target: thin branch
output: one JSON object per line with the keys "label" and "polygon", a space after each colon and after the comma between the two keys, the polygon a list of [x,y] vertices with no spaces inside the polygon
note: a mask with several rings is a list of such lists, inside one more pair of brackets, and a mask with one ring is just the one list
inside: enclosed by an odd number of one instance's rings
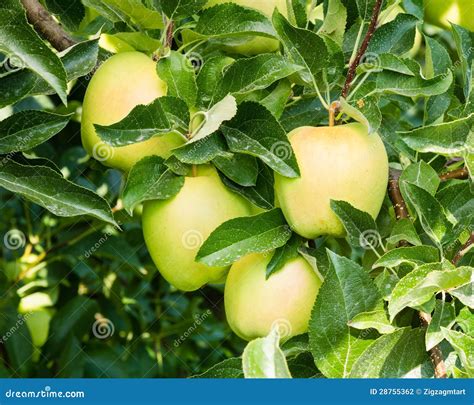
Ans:
{"label": "thin branch", "polygon": [[[408,212],[407,207],[400,190],[399,181],[401,171],[393,169],[390,169],[388,189],[388,193],[394,207],[397,220],[408,218]],[[446,366],[445,365],[440,347],[437,345],[428,351],[434,368],[436,378],[447,378]],[[427,328],[431,321],[431,315],[424,312],[419,312],[419,317],[422,325]],[[409,246],[408,241],[401,241],[399,246]]]}
{"label": "thin branch", "polygon": [[358,51],[353,61],[351,62],[343,89],[341,95],[345,99],[349,93],[350,88],[353,80],[355,76],[356,70],[360,63],[369,45],[371,39],[377,28],[377,24],[382,6],[383,0],[376,0],[372,14],[371,19],[368,30]]}
{"label": "thin branch", "polygon": [[464,167],[459,169],[448,172],[440,175],[441,182],[442,181],[446,181],[452,179],[466,179],[469,177],[469,173],[467,167]]}
{"label": "thin branch", "polygon": [[459,262],[471,247],[474,243],[474,232],[472,232],[468,240],[459,250],[454,257],[453,256],[452,263],[456,266]]}
{"label": "thin branch", "polygon": [[21,0],[26,12],[28,20],[34,27],[38,33],[52,45],[57,51],[62,51],[76,44],[76,43],[62,27],[56,21],[49,13],[39,2],[38,0]]}

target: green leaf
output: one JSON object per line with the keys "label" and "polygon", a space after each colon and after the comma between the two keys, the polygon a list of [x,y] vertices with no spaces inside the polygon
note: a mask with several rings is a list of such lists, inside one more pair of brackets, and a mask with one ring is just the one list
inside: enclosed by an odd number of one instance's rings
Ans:
{"label": "green leaf", "polygon": [[442,332],[445,338],[451,345],[455,350],[458,355],[461,362],[464,367],[470,378],[474,378],[474,338],[464,334],[460,332],[455,331],[444,328],[442,328]]}
{"label": "green leaf", "polygon": [[453,39],[455,43],[461,69],[461,79],[463,86],[464,95],[466,99],[469,99],[471,90],[472,74],[472,66],[474,59],[473,49],[474,41],[472,37],[472,33],[467,29],[458,25],[451,23]]}
{"label": "green leaf", "polygon": [[381,238],[376,224],[373,218],[367,213],[357,209],[350,204],[344,201],[337,201],[331,200],[330,204],[331,208],[342,222],[347,234],[348,240],[352,247],[368,249],[376,249],[381,243]]}
{"label": "green leaf", "polygon": [[198,87],[198,101],[199,105],[207,109],[210,106],[214,104],[214,99],[217,95],[217,92],[220,87],[222,79],[228,66],[232,64],[235,60],[227,56],[219,55],[205,60],[197,76],[196,80]]}
{"label": "green leaf", "polygon": [[474,114],[454,121],[422,127],[416,129],[408,132],[399,132],[400,138],[411,148],[419,152],[426,153],[430,152],[447,156],[463,156],[473,145],[468,143],[468,137],[474,124]]}
{"label": "green leaf", "polygon": [[414,163],[405,168],[402,173],[400,177],[400,186],[403,187],[404,183],[408,183],[413,184],[423,189],[429,193],[433,196],[435,195],[441,181],[440,181],[438,173],[428,164],[423,161],[419,161],[421,162]]}
{"label": "green leaf", "polygon": [[189,143],[194,143],[205,138],[214,133],[219,129],[223,122],[231,120],[237,113],[237,103],[235,98],[231,95],[228,95],[214,105],[212,107],[209,111],[198,115],[199,116],[204,115],[204,121],[197,131],[191,135],[192,137]]}
{"label": "green leaf", "polygon": [[268,37],[276,37],[275,31],[267,17],[258,11],[252,9],[239,6],[235,4],[227,3],[228,4],[217,5],[208,9],[204,10],[194,30],[197,33],[211,38],[235,41],[232,37],[240,37],[246,39],[244,35],[256,35]]}
{"label": "green leaf", "polygon": [[372,342],[370,334],[362,332],[357,335],[347,324],[358,314],[380,309],[382,304],[381,298],[378,290],[366,271],[355,262],[328,251],[331,262],[331,266],[320,289],[313,309],[309,327],[310,347],[318,368],[327,378],[343,378],[349,376],[353,364],[356,360]]}
{"label": "green leaf", "polygon": [[399,73],[410,76],[415,76],[415,75],[406,64],[402,58],[396,55],[389,53],[382,53],[373,58],[368,57],[362,60],[362,63],[357,68],[357,74],[362,74],[368,72],[375,72],[383,70],[387,70]]}
{"label": "green leaf", "polygon": [[432,263],[420,266],[416,268],[401,279],[393,290],[389,306],[389,312],[391,320],[402,310],[407,307],[415,307],[423,305],[432,299],[433,295],[441,291],[445,291],[449,289],[453,289],[468,283],[473,273],[473,269],[469,267],[461,267],[454,269],[447,267],[446,263]]}
{"label": "green leaf", "polygon": [[402,328],[392,333],[384,335],[377,339],[360,357],[354,365],[349,378],[393,378],[422,377],[421,372],[422,365],[427,359],[427,354],[424,345],[424,331],[421,329]]}
{"label": "green leaf", "polygon": [[422,226],[427,235],[436,243],[438,247],[442,247],[442,242],[445,237],[452,229],[452,224],[447,220],[446,215],[441,205],[433,196],[423,189],[413,184],[403,182],[402,194],[410,205],[416,212]]}
{"label": "green leaf", "polygon": [[45,0],[45,4],[48,10],[53,14],[67,27],[69,31],[77,31],[81,22],[85,16],[85,9],[80,0],[71,0],[66,3],[60,0]]}
{"label": "green leaf", "polygon": [[271,112],[276,119],[280,119],[284,111],[289,98],[290,98],[292,92],[292,88],[290,80],[281,80],[278,84],[273,90],[270,94],[260,101],[261,104]]}
{"label": "green leaf", "polygon": [[218,93],[220,98],[228,94],[239,95],[247,94],[257,90],[265,89],[275,82],[287,77],[303,68],[292,63],[279,54],[263,54],[250,58],[245,58],[238,60],[227,69],[222,80]]}
{"label": "green leaf", "polygon": [[372,267],[373,269],[381,267],[393,268],[406,263],[414,265],[418,265],[428,263],[439,262],[439,250],[432,246],[422,245],[421,246],[405,247],[401,247],[392,250],[386,253],[375,262]]}
{"label": "green leaf", "polygon": [[192,377],[194,378],[243,378],[244,374],[242,368],[242,359],[240,358],[233,357],[216,364],[209,369],[203,373]]}
{"label": "green leaf", "polygon": [[391,325],[389,321],[385,309],[380,309],[368,312],[363,312],[356,315],[348,324],[350,327],[363,330],[373,328],[377,330],[381,334],[385,334],[392,333],[397,329]]}
{"label": "green leaf", "polygon": [[262,163],[259,162],[259,171],[256,182],[256,185],[251,187],[245,187],[238,184],[223,176],[221,178],[225,185],[251,202],[257,206],[264,209],[269,210],[275,207],[274,182],[274,176],[272,170]]}
{"label": "green leaf", "polygon": [[189,58],[176,51],[170,51],[169,55],[160,59],[157,65],[157,72],[160,78],[165,81],[168,87],[168,95],[179,98],[185,101],[189,107],[193,107],[196,104],[198,91],[196,81],[195,70]]}
{"label": "green leaf", "polygon": [[425,64],[425,76],[430,79],[440,74],[446,73],[447,70],[451,67],[452,63],[451,59],[448,52],[444,46],[434,38],[424,35],[425,45],[426,43]]}
{"label": "green leaf", "polygon": [[347,19],[347,11],[343,4],[340,0],[330,0],[328,5],[323,22],[323,24],[319,29],[318,33],[326,36],[330,38],[340,45],[342,45]]}
{"label": "green leaf", "polygon": [[365,126],[370,134],[376,132],[380,128],[382,121],[382,117],[381,112],[378,106],[378,99],[375,97],[367,97],[358,101],[357,107],[352,105],[342,98],[339,101],[341,106],[340,111]]}
{"label": "green leaf", "polygon": [[328,51],[324,40],[314,32],[304,29],[294,27],[276,10],[273,16],[273,24],[278,35],[284,46],[290,60],[295,64],[303,67],[305,70],[298,73],[306,83],[315,85],[316,81],[316,75],[324,69],[328,64]]}
{"label": "green leaf", "polygon": [[370,42],[367,52],[377,54],[384,53],[388,53],[401,55],[409,51],[413,46],[415,38],[416,26],[419,21],[415,16],[404,14],[399,14],[394,20],[384,24],[376,30]]}
{"label": "green leaf", "polygon": [[[30,95],[49,94],[54,94],[55,90],[51,88],[47,82],[28,69],[23,69],[9,74],[0,78],[0,108],[7,106],[25,98]],[[71,81],[85,75],[89,74],[96,65],[98,53],[98,40],[93,40],[82,42],[74,46],[59,54],[67,74],[67,80]]]}
{"label": "green leaf", "polygon": [[299,254],[298,250],[303,243],[303,239],[299,235],[293,234],[289,241],[283,246],[276,249],[270,261],[267,266],[266,271],[266,279],[283,268],[286,263],[293,259],[297,258]]}
{"label": "green leaf", "polygon": [[156,99],[151,103],[147,105],[138,105],[122,120],[109,126],[94,125],[98,135],[104,142],[112,146],[124,146],[147,140],[154,136],[161,135],[175,131],[182,130],[189,125],[189,113],[188,108],[184,101],[174,97],[169,96],[165,96]]}
{"label": "green leaf", "polygon": [[258,174],[258,161],[253,157],[248,155],[238,154],[234,154],[230,156],[217,156],[213,161],[214,165],[231,180],[239,185],[248,187],[256,185]]}
{"label": "green leaf", "polygon": [[97,302],[84,296],[76,296],[61,306],[61,307],[52,319],[50,336],[47,343],[47,351],[53,354],[57,353],[61,348],[68,335],[71,333],[80,338],[91,331],[95,320],[94,316],[99,310]]}
{"label": "green leaf", "polygon": [[165,0],[160,2],[162,10],[171,20],[178,20],[187,17],[191,16],[201,10],[205,6],[208,1],[206,0]]}
{"label": "green leaf", "polygon": [[31,149],[43,143],[64,129],[71,117],[50,113],[43,111],[21,111],[0,122],[0,154],[6,154]]}
{"label": "green leaf", "polygon": [[165,164],[164,160],[157,156],[150,156],[144,158],[134,165],[130,171],[122,196],[124,206],[131,215],[135,207],[140,203],[151,200],[162,200],[171,198],[178,193],[184,184],[184,178],[180,176],[176,176]]}
{"label": "green leaf", "polygon": [[250,253],[257,253],[272,250],[284,245],[288,241],[291,236],[291,231],[284,218],[280,209],[273,209],[273,210],[249,217],[236,218],[228,221],[221,225],[215,230],[211,234],[201,247],[195,259],[209,266],[226,266],[231,264],[240,258]]}
{"label": "green leaf", "polygon": [[474,224],[474,217],[471,212],[474,212],[474,190],[471,190],[469,182],[463,182],[452,182],[451,184],[447,185],[437,193],[436,197],[446,212],[450,215],[461,225],[467,229],[472,228]]}
{"label": "green leaf", "polygon": [[422,245],[422,243],[416,230],[412,222],[409,218],[401,218],[400,220],[396,221],[392,230],[391,234],[389,238],[387,238],[387,242],[394,245],[404,240],[413,245],[417,246]]}
{"label": "green leaf", "polygon": [[245,102],[240,105],[236,117],[227,123],[223,124],[221,128],[231,151],[240,153],[249,154],[259,158],[274,170],[284,176],[293,178],[299,176],[299,169],[290,143],[284,130],[279,123],[267,109],[261,105],[253,102]]}
{"label": "green leaf", "polygon": [[279,346],[279,336],[277,330],[273,329],[267,337],[263,338],[259,338],[252,341],[247,345],[243,353],[242,361],[245,378],[292,378],[283,352]]}
{"label": "green leaf", "polygon": [[204,164],[209,162],[218,156],[231,156],[229,151],[227,153],[227,146],[222,136],[218,133],[214,133],[196,142],[188,143],[172,151],[173,155],[183,163],[192,164]]}
{"label": "green leaf", "polygon": [[451,295],[457,298],[460,302],[469,307],[474,309],[474,281],[471,281],[471,282],[452,290],[450,290],[450,295]]}
{"label": "green leaf", "polygon": [[454,302],[449,303],[442,300],[437,300],[434,312],[431,321],[428,326],[425,340],[426,350],[428,351],[441,342],[444,338],[443,333],[441,329],[442,327],[450,329],[453,324],[454,324],[456,316],[456,310],[455,312]]}
{"label": "green leaf", "polygon": [[425,79],[420,76],[413,77],[385,70],[377,74],[376,82],[375,83],[376,87],[373,93],[395,94],[408,97],[431,96],[442,94],[448,91],[453,81],[453,75],[451,71],[449,71],[445,74],[437,76],[431,79]]}
{"label": "green leaf", "polygon": [[6,55],[14,65],[21,69],[25,67],[34,72],[46,81],[54,90],[58,95],[63,103],[67,105],[67,77],[65,69],[59,58],[40,38],[30,25],[28,24],[23,9],[21,11],[3,8],[0,14],[0,51]]}
{"label": "green leaf", "polygon": [[156,11],[152,10],[145,6],[142,0],[82,0],[85,6],[91,7],[113,22],[117,22],[121,21],[127,24],[134,31],[138,28],[139,30],[152,29],[158,29],[163,28],[163,20],[161,14]]}
{"label": "green leaf", "polygon": [[456,318],[456,322],[462,329],[466,334],[472,337],[474,337],[474,313],[466,307],[464,307],[459,313],[457,317]]}
{"label": "green leaf", "polygon": [[41,166],[26,166],[7,159],[0,168],[0,186],[14,193],[18,194],[35,203],[45,208],[54,214],[61,217],[71,217],[87,215],[97,218],[101,220],[116,225],[110,207],[106,201],[95,193],[85,188],[79,186],[63,178],[61,174],[47,167]]}

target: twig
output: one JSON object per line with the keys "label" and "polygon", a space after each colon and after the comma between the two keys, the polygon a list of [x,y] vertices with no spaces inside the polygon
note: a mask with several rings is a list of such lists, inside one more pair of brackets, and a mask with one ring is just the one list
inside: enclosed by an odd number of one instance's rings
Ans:
{"label": "twig", "polygon": [[[390,170],[388,189],[388,193],[394,208],[397,220],[408,218],[408,212],[407,207],[400,190],[399,181],[401,171],[393,169]],[[437,345],[428,351],[434,367],[435,375],[436,378],[447,378],[446,366],[445,365],[440,347]],[[424,312],[419,312],[419,316],[421,323],[424,327],[427,327],[431,321],[431,315]],[[399,246],[409,246],[408,241],[401,241]]]}
{"label": "twig", "polygon": [[[438,344],[429,350],[430,357],[434,367],[435,378],[447,378],[447,374],[445,364],[443,358],[442,352]],[[428,327],[431,322],[432,318],[430,314],[423,312],[419,312],[419,316],[421,323],[424,327]]]}
{"label": "twig", "polygon": [[472,232],[469,239],[468,240],[459,250],[454,257],[453,256],[452,263],[456,266],[459,262],[471,247],[474,243],[474,232]]}
{"label": "twig", "polygon": [[467,179],[469,175],[469,173],[467,167],[464,167],[459,169],[448,172],[440,175],[441,182],[442,181],[446,181],[452,179]]}
{"label": "twig", "polygon": [[47,40],[57,51],[62,51],[76,44],[76,43],[69,35],[54,19],[48,12],[39,2],[38,0],[21,0],[22,3],[26,11],[27,17],[29,21],[43,38]]}
{"label": "twig", "polygon": [[167,47],[171,49],[173,44],[173,38],[174,28],[174,24],[172,20],[170,20],[167,27],[166,32],[166,47]]}
{"label": "twig", "polygon": [[343,89],[340,95],[345,99],[349,93],[350,88],[355,75],[356,70],[360,63],[367,49],[371,39],[376,30],[379,17],[383,1],[384,0],[377,0],[374,6],[368,30],[358,51],[353,61],[351,62]]}

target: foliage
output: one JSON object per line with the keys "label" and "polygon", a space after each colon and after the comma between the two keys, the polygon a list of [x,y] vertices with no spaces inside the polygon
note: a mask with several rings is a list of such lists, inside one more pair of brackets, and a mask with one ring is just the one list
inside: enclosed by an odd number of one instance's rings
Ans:
{"label": "foliage", "polygon": [[[474,377],[473,352],[473,255],[474,97],[472,76],[474,33],[456,24],[445,30],[424,24],[422,1],[384,1],[378,27],[357,68],[348,96],[340,98],[348,70],[368,29],[374,1],[361,0],[325,0],[323,16],[315,18],[316,2],[289,1],[293,11],[288,19],[277,11],[271,16],[230,3],[205,9],[206,1],[182,0],[71,0],[68,9],[51,0],[42,2],[77,43],[68,49],[53,50],[28,21],[20,0],[9,0],[0,5],[0,188],[2,253],[0,261],[0,376],[25,377],[323,377],[377,378],[382,377],[435,376],[428,351],[439,348],[450,377]],[[203,244],[195,260],[208,265],[229,265],[247,253],[275,251],[266,273],[272,278],[288,259],[302,254],[325,279],[314,305],[308,334],[279,342],[277,330],[247,344],[231,333],[224,318],[222,286],[207,286],[194,293],[180,293],[160,277],[145,248],[140,225],[141,204],[148,200],[173,198],[195,164],[214,163],[224,184],[259,207],[258,215],[230,220],[217,228]],[[336,123],[358,121],[383,138],[398,195],[387,195],[377,220],[343,201],[332,200],[331,207],[348,232],[345,239],[322,237],[310,242],[293,233],[276,205],[273,190],[273,173],[294,179],[301,173],[286,133],[301,126],[325,126],[331,122],[327,110],[336,101]],[[172,151],[171,158],[147,157],[136,164],[127,175],[105,167],[84,152],[80,142],[81,107],[86,87],[98,66],[120,49],[143,51],[157,62],[157,74],[168,84],[168,95],[134,109],[119,123],[95,126],[103,142],[120,148],[176,130],[187,144]],[[235,50],[255,38],[280,44],[275,52],[244,56]],[[389,22],[383,20],[399,2],[405,11]],[[422,32],[422,46],[416,45],[416,32]],[[47,317],[37,324],[33,321],[39,312]],[[40,333],[46,333],[46,343],[37,344]],[[400,204],[406,204],[404,215],[400,215]]]}

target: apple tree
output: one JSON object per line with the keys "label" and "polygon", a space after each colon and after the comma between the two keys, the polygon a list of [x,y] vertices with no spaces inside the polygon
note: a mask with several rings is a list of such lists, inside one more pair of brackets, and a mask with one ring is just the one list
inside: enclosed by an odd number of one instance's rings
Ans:
{"label": "apple tree", "polygon": [[[0,185],[2,253],[0,260],[0,376],[94,377],[339,378],[474,377],[474,184],[474,95],[473,86],[474,34],[466,0],[444,1],[429,7],[420,0],[4,0],[0,6]],[[461,11],[456,22],[449,17],[452,6]]]}

